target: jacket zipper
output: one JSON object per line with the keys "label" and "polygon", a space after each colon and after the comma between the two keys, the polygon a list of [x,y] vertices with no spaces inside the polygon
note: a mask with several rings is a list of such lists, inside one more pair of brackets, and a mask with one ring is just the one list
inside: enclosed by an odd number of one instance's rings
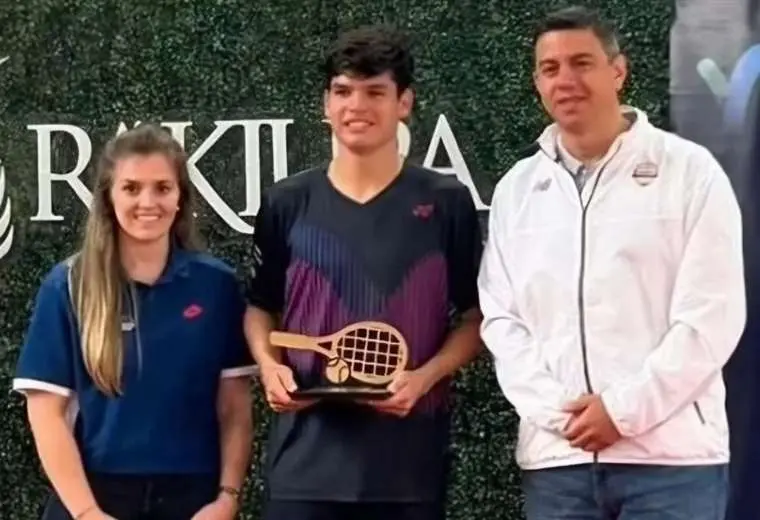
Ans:
{"label": "jacket zipper", "polygon": [[[587,203],[583,205],[582,188],[575,187],[582,210],[581,227],[581,252],[578,285],[579,332],[580,332],[581,349],[583,364],[586,389],[589,394],[593,394],[593,386],[591,382],[588,358],[585,325],[585,311],[584,288],[586,248],[586,223],[587,212],[595,193],[602,175],[607,166],[616,155],[620,148],[620,146],[600,168],[597,174]],[[553,159],[542,147],[539,147],[551,160],[571,176],[571,179],[575,185],[575,174],[564,166],[557,155],[557,159]],[[594,464],[598,464],[598,452],[594,452],[593,456]]]}
{"label": "jacket zipper", "polygon": [[608,163],[605,163],[597,174],[587,203],[584,206],[582,196],[582,189],[578,191],[579,202],[582,208],[581,231],[581,249],[578,287],[579,330],[580,334],[582,358],[583,362],[585,383],[589,394],[593,393],[593,387],[591,382],[588,359],[585,320],[585,306],[584,289],[586,258],[586,220],[588,208],[595,193],[602,174]]}
{"label": "jacket zipper", "polygon": [[[586,249],[586,224],[587,212],[597,188],[602,175],[607,166],[617,153],[617,149],[613,154],[601,167],[596,177],[587,203],[584,206],[582,196],[582,189],[575,188],[582,211],[581,228],[581,244],[580,265],[578,281],[578,295],[579,325],[582,356],[586,389],[589,394],[593,393],[593,386],[591,382],[589,367],[585,326],[585,312],[584,288]],[[565,172],[568,173],[575,184],[574,173],[565,167],[558,158],[556,159],[552,158],[543,147],[540,147],[543,153]]]}
{"label": "jacket zipper", "polygon": [[[586,223],[587,211],[593,198],[601,176],[609,161],[600,168],[600,169],[595,179],[587,204],[583,205],[582,192],[582,188],[576,190],[578,194],[578,199],[582,209],[581,230],[581,248],[580,263],[578,283],[578,295],[579,327],[584,374],[585,381],[588,394],[593,394],[593,387],[591,382],[588,358],[585,325],[585,309],[584,288],[586,249]],[[595,451],[593,455],[594,464],[598,464],[598,452]],[[572,176],[573,174],[563,166],[563,168]]]}

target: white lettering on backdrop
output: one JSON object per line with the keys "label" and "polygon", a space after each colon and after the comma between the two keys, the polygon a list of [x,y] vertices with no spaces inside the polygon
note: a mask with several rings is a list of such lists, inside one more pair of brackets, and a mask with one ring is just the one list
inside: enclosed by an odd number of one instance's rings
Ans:
{"label": "white lettering on backdrop", "polygon": [[[261,193],[261,131],[263,127],[271,131],[272,178],[276,181],[288,176],[287,151],[287,131],[294,119],[242,119],[216,121],[214,130],[189,154],[189,172],[191,180],[198,193],[230,228],[240,233],[249,234],[253,232],[252,226],[241,218],[255,216],[259,208]],[[30,220],[36,222],[48,222],[63,221],[66,217],[53,211],[54,184],[68,187],[86,207],[90,207],[92,194],[80,177],[93,158],[93,145],[85,129],[69,124],[31,124],[26,128],[36,133],[37,151],[37,208]],[[237,212],[212,185],[198,166],[199,162],[230,130],[237,127],[243,129],[245,206]],[[439,115],[422,164],[442,174],[454,175],[468,187],[478,211],[488,209],[478,192],[451,127],[445,115]],[[52,159],[53,134],[63,133],[72,138],[75,145],[76,164],[67,171],[55,170]],[[7,254],[13,240],[10,207],[10,201],[3,207],[4,176],[0,170],[0,218],[0,259]],[[161,123],[184,148],[186,130],[194,124],[190,121],[168,121]],[[411,135],[407,125],[400,123],[398,129],[400,153],[407,155],[411,145]],[[433,164],[441,146],[449,159],[450,166],[437,166]],[[121,121],[116,130],[116,134],[126,131],[127,125]],[[333,136],[332,153],[336,153],[336,142]]]}

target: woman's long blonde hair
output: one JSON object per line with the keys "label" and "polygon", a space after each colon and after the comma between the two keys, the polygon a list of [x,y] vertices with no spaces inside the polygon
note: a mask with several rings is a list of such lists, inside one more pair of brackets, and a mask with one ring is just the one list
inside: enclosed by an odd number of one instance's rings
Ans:
{"label": "woman's long blonde hair", "polygon": [[186,153],[179,144],[167,131],[154,125],[142,124],[115,137],[107,143],[98,163],[91,207],[87,221],[81,249],[73,259],[71,274],[72,298],[78,321],[81,345],[85,366],[95,385],[105,394],[113,396],[122,392],[123,347],[122,340],[122,317],[124,297],[128,288],[119,253],[119,225],[115,215],[111,197],[114,167],[119,160],[135,155],[164,154],[175,168],[180,194],[178,211],[170,231],[170,242],[183,249],[199,248],[195,233],[192,190],[188,173]]}

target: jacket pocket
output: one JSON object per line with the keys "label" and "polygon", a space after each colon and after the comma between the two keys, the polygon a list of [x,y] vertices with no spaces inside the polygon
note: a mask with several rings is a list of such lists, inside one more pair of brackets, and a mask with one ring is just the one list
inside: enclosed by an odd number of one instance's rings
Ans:
{"label": "jacket pocket", "polygon": [[700,407],[698,401],[694,401],[693,404],[696,413],[699,420],[702,425],[705,425],[706,423]]}

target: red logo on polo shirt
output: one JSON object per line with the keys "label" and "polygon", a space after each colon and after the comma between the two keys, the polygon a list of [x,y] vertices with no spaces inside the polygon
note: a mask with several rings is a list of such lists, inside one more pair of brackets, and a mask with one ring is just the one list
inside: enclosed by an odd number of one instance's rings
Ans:
{"label": "red logo on polo shirt", "polygon": [[191,320],[197,317],[202,314],[203,310],[198,304],[192,304],[183,311],[183,315],[186,319]]}

